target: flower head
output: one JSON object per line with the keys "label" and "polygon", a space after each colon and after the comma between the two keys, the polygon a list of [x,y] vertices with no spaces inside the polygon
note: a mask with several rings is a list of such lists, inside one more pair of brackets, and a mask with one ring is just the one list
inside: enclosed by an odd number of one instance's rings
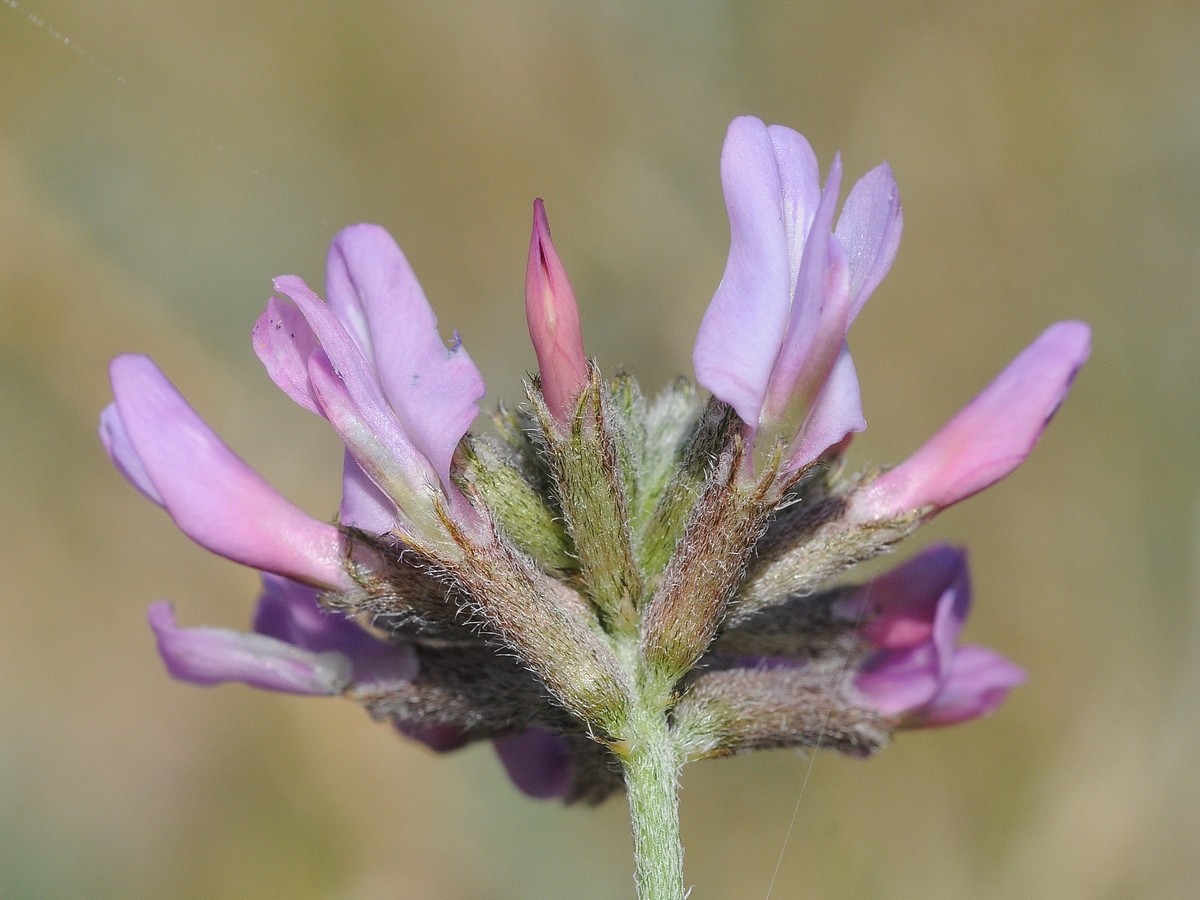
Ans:
{"label": "flower head", "polygon": [[300,406],[327,419],[345,445],[342,501],[334,525],[313,518],[282,497],[218,438],[147,357],[121,356],[111,366],[114,401],[101,415],[101,440],[120,472],[201,546],[265,573],[253,632],[178,627],[169,603],[154,604],[148,616],[168,671],[191,684],[240,682],[277,691],[347,697],[438,753],[490,739],[512,781],[532,796],[596,802],[646,773],[649,759],[687,760],[773,747],[830,747],[861,757],[881,749],[898,728],[952,724],[994,711],[1025,673],[995,651],[957,643],[971,603],[965,553],[939,544],[864,586],[835,581],[847,569],[890,548],[936,512],[1006,476],[1031,450],[1088,353],[1089,330],[1075,321],[1054,325],[908,461],[876,478],[827,464],[865,425],[846,333],[896,256],[902,221],[896,185],[885,163],[856,182],[838,215],[842,163],[836,157],[822,186],[810,144],[795,131],[747,117],[731,123],[720,163],[732,238],[725,273],[697,335],[693,362],[709,401],[683,381],[648,399],[629,375],[606,382],[584,352],[576,298],[552,241],[542,202],[536,201],[526,280],[526,315],[541,372],[529,384],[529,408],[496,414],[497,436],[469,434],[485,384],[457,337],[448,347],[408,261],[382,227],[356,224],[337,235],[328,255],[325,302],[296,276],[282,276],[253,332],[254,348],[273,381]]}

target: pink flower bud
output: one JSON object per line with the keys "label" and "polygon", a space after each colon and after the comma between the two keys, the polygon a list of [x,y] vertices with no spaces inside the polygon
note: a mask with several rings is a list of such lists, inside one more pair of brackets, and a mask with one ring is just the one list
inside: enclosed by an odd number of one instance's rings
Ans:
{"label": "pink flower bud", "polygon": [[543,395],[550,413],[557,422],[564,423],[571,418],[574,402],[589,379],[589,371],[584,349],[576,299],[565,270],[552,242],[543,202],[538,198],[534,204],[534,219],[526,275],[526,311],[529,330],[538,361]]}

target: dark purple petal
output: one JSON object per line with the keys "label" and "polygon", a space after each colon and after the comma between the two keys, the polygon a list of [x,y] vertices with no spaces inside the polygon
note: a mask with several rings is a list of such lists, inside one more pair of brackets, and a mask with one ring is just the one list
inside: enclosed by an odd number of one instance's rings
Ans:
{"label": "dark purple petal", "polygon": [[1080,321],[1055,323],[1017,357],[996,379],[934,435],[916,454],[854,495],[850,508],[850,518],[862,522],[885,519],[928,507],[935,512],[968,497],[1008,475],[1026,458],[1066,395],[1077,372],[1090,352],[1090,329]]}
{"label": "dark purple petal", "polygon": [[541,799],[562,798],[570,791],[573,770],[569,745],[564,737],[536,727],[526,731],[494,739],[493,744],[510,778],[519,789],[530,796]]}
{"label": "dark purple petal", "polygon": [[939,543],[927,549],[907,562],[864,585],[839,604],[838,615],[843,618],[862,618],[859,633],[875,647],[883,649],[908,649],[932,640],[939,613],[956,626],[951,641],[957,638],[970,608],[970,582],[966,554],[961,549]]}
{"label": "dark purple petal", "polygon": [[941,688],[929,704],[905,717],[903,727],[932,727],[952,725],[992,713],[1003,703],[1011,689],[1025,682],[1028,676],[1023,669],[992,650],[977,645],[965,645],[956,649]]}
{"label": "dark purple petal", "polygon": [[319,604],[317,590],[286,579],[263,574],[263,591],[255,611],[254,631],[316,653],[334,651],[344,654],[352,664],[352,680],[358,685],[408,681],[416,676],[419,666],[415,651],[407,644],[392,644],[374,636],[354,621],[342,614],[326,610]]}
{"label": "dark purple petal", "polygon": [[562,425],[572,417],[575,401],[588,382],[590,375],[584,348],[578,309],[574,293],[564,267],[553,244],[542,199],[534,202],[534,221],[527,264],[525,303],[528,327],[538,361],[542,393],[551,416]]}
{"label": "dark purple petal", "polygon": [[115,402],[105,407],[101,414],[99,433],[100,439],[111,461],[126,480],[148,499],[160,506],[164,505],[163,500],[154,486],[126,431]]}
{"label": "dark purple petal", "polygon": [[[479,412],[478,402],[485,394],[485,382],[456,337],[454,345],[448,348],[437,331],[437,320],[404,255],[389,234],[378,225],[360,224],[344,229],[331,244],[327,264],[327,290],[330,306],[374,368],[384,393],[402,427],[420,454],[432,464],[447,492],[452,489],[449,472],[453,452]],[[343,365],[322,337],[322,343],[340,372]]]}
{"label": "dark purple petal", "polygon": [[[113,360],[110,369],[116,409],[127,446],[142,466],[141,473],[183,533],[210,551],[255,568],[322,585],[344,586],[347,578],[342,568],[341,536],[334,527],[313,518],[289,502],[234,453],[193,410],[153,362],[145,356],[124,355]],[[121,450],[125,464],[129,466],[128,450]]]}
{"label": "dark purple petal", "polygon": [[469,738],[455,727],[449,725],[409,721],[393,720],[393,725],[400,733],[425,745],[435,752],[442,753],[458,749],[468,743]]}
{"label": "dark purple petal", "polygon": [[731,122],[722,153],[721,174],[731,231],[731,243],[725,273],[699,328],[693,358],[698,381],[720,399],[731,405],[747,425],[756,427],[777,354],[786,332],[802,249],[820,190],[815,157],[803,137],[786,129],[768,130],[764,123],[754,117],[741,117]]}
{"label": "dark purple petal", "polygon": [[997,707],[1012,687],[1026,679],[1023,670],[984,647],[955,647],[970,609],[970,581],[964,552],[939,544],[849,596],[839,614],[868,611],[872,617],[860,628],[860,634],[880,649],[867,658],[853,682],[869,703],[885,715],[900,717],[905,728],[951,724],[988,713]]}
{"label": "dark purple petal", "polygon": [[230,681],[239,681],[255,687],[282,692],[313,695],[337,695],[350,684],[351,661],[339,652],[313,652],[261,634],[247,633],[221,628],[178,628],[169,601],[152,604],[148,611],[148,617],[157,639],[160,653],[169,672],[178,679],[204,687]]}
{"label": "dark purple petal", "polygon": [[890,167],[885,162],[862,177],[850,192],[835,230],[849,257],[851,305],[850,322],[854,321],[868,298],[890,269],[898,249],[902,228],[902,216],[897,187]]}

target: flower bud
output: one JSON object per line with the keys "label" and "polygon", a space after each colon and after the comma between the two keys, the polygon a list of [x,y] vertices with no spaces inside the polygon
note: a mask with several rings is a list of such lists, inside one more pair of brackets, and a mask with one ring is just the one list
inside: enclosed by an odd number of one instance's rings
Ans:
{"label": "flower bud", "polygon": [[570,282],[552,241],[543,202],[537,198],[534,205],[534,219],[526,275],[526,312],[529,330],[539,365],[542,392],[552,417],[561,425],[570,420],[574,407],[574,400],[588,383],[589,371],[584,350],[577,303]]}

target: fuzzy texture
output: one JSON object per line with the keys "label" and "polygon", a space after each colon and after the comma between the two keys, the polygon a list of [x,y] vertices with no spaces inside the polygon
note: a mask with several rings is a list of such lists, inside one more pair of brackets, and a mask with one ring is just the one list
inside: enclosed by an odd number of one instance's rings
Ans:
{"label": "fuzzy texture", "polygon": [[682,897],[682,865],[675,798],[680,767],[688,760],[780,747],[828,748],[863,757],[885,746],[898,729],[954,724],[993,712],[1025,673],[993,650],[958,642],[971,604],[966,558],[956,547],[936,546],[869,582],[843,582],[855,565],[894,548],[932,515],[1010,473],[1032,449],[1089,351],[1087,326],[1071,322],[1052,326],[906,463],[889,470],[847,471],[840,460],[850,435],[865,426],[846,333],[895,257],[903,219],[891,169],[880,165],[854,184],[838,216],[842,164],[836,156],[823,186],[814,153],[800,134],[747,117],[731,124],[720,164],[732,239],[726,269],[697,337],[693,362],[709,398],[682,379],[651,398],[624,372],[607,381],[584,353],[576,301],[538,202],[528,261],[525,310],[541,371],[529,380],[526,408],[496,412],[496,436],[469,435],[485,385],[456,336],[449,347],[402,251],[379,226],[355,225],[336,236],[327,257],[326,302],[295,276],[283,276],[254,331],[254,347],[271,378],[295,403],[327,419],[344,444],[341,503],[332,524],[311,517],[280,496],[215,435],[149,359],[125,355],[112,363],[114,403],[101,414],[101,440],[120,473],[203,547],[268,574],[252,631],[179,627],[168,604],[151,607],[150,621],[167,669],[181,680],[207,685],[233,680],[274,691],[348,697],[401,733],[440,753],[489,739],[514,784],[535,798],[597,803],[624,786],[629,791],[641,891]]}

